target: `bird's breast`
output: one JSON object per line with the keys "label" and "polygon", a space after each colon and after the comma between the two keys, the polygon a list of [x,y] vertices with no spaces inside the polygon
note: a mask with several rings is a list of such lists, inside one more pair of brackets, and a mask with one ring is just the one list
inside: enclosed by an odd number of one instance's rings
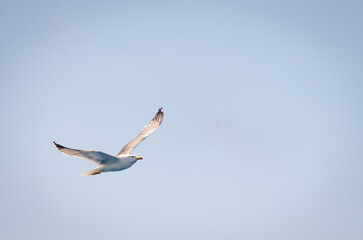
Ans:
{"label": "bird's breast", "polygon": [[130,167],[134,164],[134,162],[130,162],[118,161],[120,162],[104,165],[103,169],[105,172],[108,171],[118,171],[126,169]]}

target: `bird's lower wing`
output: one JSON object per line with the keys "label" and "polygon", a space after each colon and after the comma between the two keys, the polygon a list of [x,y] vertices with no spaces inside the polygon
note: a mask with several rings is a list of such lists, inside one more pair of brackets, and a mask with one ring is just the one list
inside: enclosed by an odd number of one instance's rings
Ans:
{"label": "bird's lower wing", "polygon": [[68,148],[61,145],[55,142],[53,142],[59,151],[68,156],[73,156],[81,158],[92,162],[98,165],[104,164],[106,163],[110,163],[117,160],[115,157],[100,151],[96,151],[82,150]]}

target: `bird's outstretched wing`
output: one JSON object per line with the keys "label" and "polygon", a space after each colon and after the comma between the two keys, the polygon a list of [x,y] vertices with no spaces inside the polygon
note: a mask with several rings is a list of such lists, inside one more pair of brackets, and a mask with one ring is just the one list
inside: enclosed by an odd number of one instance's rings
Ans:
{"label": "bird's outstretched wing", "polygon": [[159,127],[163,120],[164,115],[163,110],[163,108],[160,108],[153,119],[143,128],[137,136],[122,148],[120,152],[115,156],[118,156],[124,154],[130,154],[137,145],[150,135]]}
{"label": "bird's outstretched wing", "polygon": [[79,150],[65,147],[55,142],[53,142],[58,149],[59,151],[68,156],[73,156],[81,158],[92,162],[98,165],[115,162],[118,160],[115,157],[100,151]]}

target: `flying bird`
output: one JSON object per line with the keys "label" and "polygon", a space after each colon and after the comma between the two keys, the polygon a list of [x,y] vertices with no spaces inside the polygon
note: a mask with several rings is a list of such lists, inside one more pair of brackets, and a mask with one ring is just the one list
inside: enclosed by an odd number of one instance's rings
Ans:
{"label": "flying bird", "polygon": [[159,127],[163,120],[164,115],[163,108],[160,108],[153,119],[144,127],[136,137],[124,146],[116,156],[110,155],[106,153],[100,151],[88,150],[81,150],[68,148],[61,145],[55,142],[53,142],[60,152],[68,156],[73,156],[81,158],[92,162],[98,165],[98,167],[88,172],[81,174],[83,176],[88,176],[100,174],[104,172],[116,171],[120,171],[129,168],[139,160],[144,159],[130,153],[137,147],[137,145],[150,135]]}

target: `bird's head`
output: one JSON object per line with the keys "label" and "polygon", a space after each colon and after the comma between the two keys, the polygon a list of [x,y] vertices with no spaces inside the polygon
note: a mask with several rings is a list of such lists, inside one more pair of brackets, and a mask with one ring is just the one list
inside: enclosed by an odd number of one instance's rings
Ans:
{"label": "bird's head", "polygon": [[136,161],[138,160],[142,160],[143,158],[144,157],[140,157],[133,155],[132,154],[131,158]]}

